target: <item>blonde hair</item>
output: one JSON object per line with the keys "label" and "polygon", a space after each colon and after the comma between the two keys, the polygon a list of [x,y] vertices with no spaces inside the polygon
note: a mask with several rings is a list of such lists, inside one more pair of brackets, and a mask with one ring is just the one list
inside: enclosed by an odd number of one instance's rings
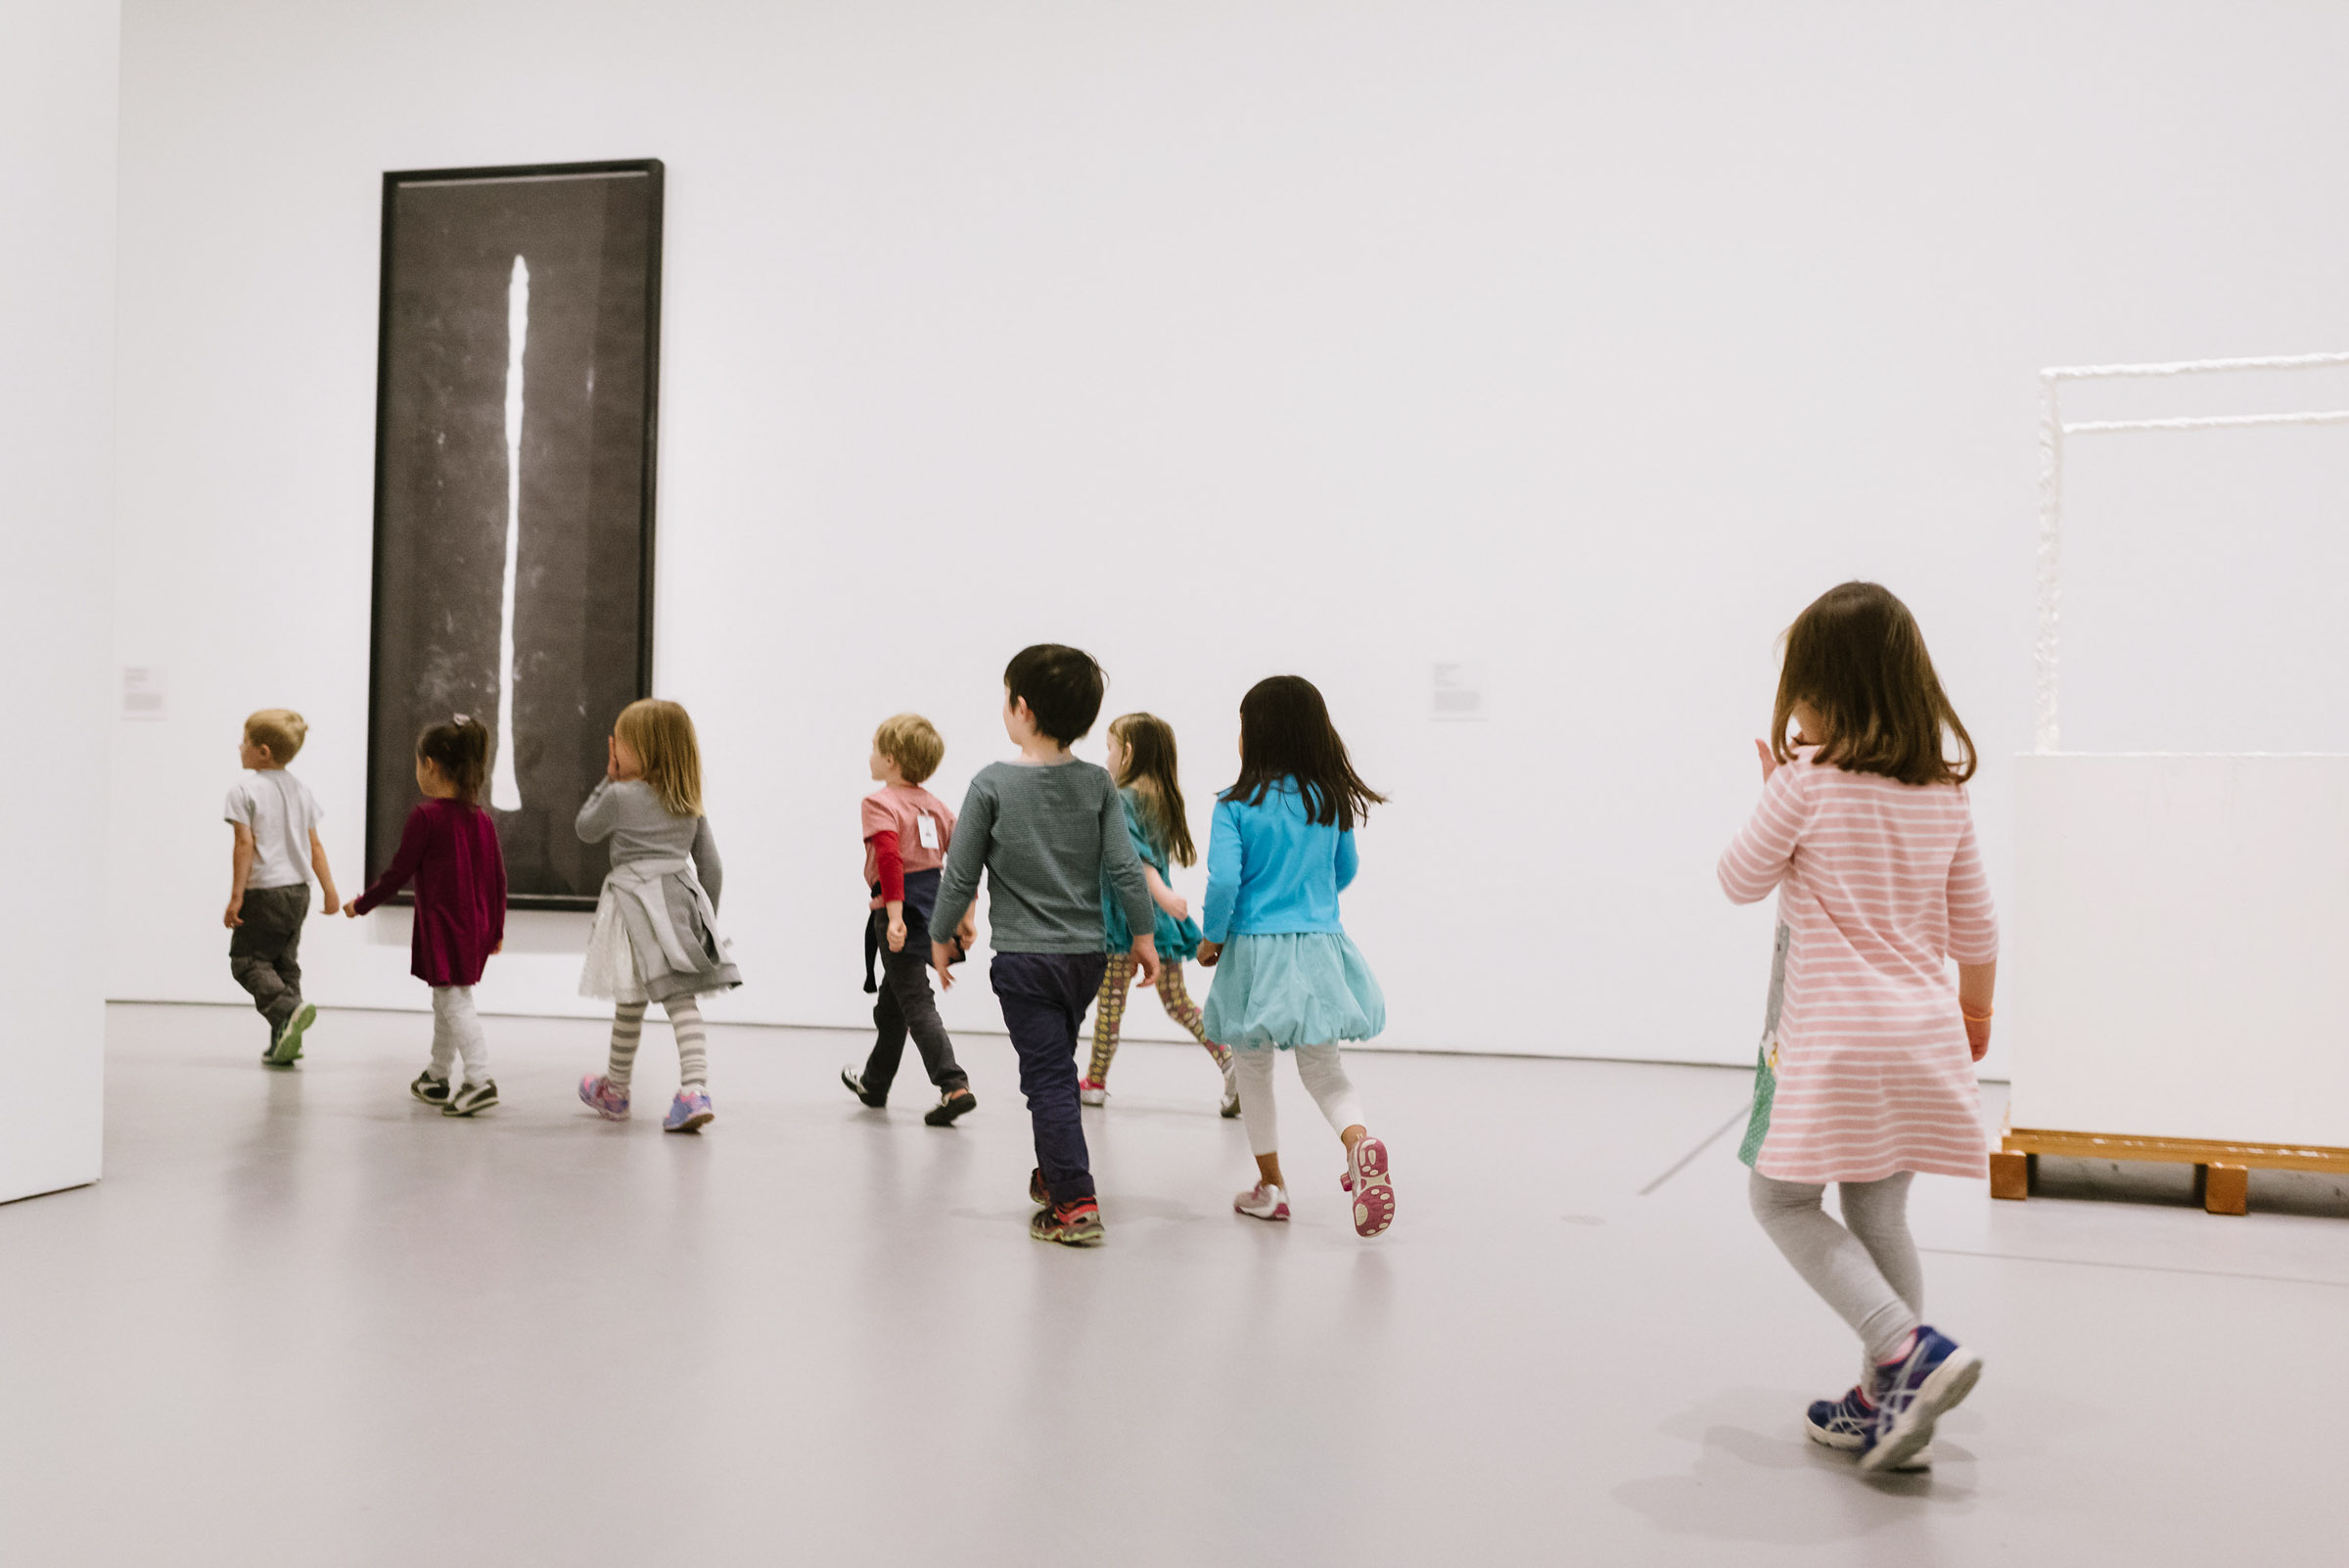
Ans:
{"label": "blonde hair", "polygon": [[643,699],[626,706],[615,721],[614,734],[634,753],[643,770],[642,777],[668,813],[681,817],[703,815],[701,763],[696,731],[688,713],[677,703],[657,699]]}
{"label": "blonde hair", "polygon": [[257,747],[266,747],[274,761],[282,765],[291,761],[301,748],[306,737],[306,722],[299,714],[289,709],[265,709],[253,713],[245,720],[244,732],[247,742]]}
{"label": "blonde hair", "polygon": [[873,747],[882,757],[897,764],[907,785],[918,785],[934,774],[943,761],[945,745],[936,728],[922,715],[907,713],[895,715],[883,722],[874,732]]}
{"label": "blonde hair", "polygon": [[1127,751],[1124,769],[1114,781],[1120,788],[1131,788],[1143,806],[1144,830],[1155,846],[1174,863],[1187,867],[1195,863],[1196,852],[1177,779],[1175,739],[1170,724],[1152,714],[1136,712],[1113,719],[1107,731]]}

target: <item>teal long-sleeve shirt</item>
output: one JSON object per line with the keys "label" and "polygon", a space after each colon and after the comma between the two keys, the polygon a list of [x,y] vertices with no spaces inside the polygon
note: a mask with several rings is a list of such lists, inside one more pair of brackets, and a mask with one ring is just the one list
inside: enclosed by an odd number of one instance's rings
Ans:
{"label": "teal long-sleeve shirt", "polygon": [[996,952],[1091,953],[1107,951],[1101,900],[1106,886],[1118,899],[1132,930],[1151,931],[1153,904],[1128,834],[1119,793],[1106,770],[1092,763],[1073,761],[1062,763],[996,762],[981,770],[969,788],[954,828],[930,924],[932,941],[950,943],[985,871],[990,885],[990,947]]}
{"label": "teal long-sleeve shirt", "polygon": [[1252,806],[1233,799],[1220,799],[1213,814],[1208,860],[1209,879],[1202,919],[1204,940],[1221,944],[1232,936],[1342,932],[1338,895],[1355,879],[1359,861],[1352,830],[1311,822],[1294,780],[1283,780],[1267,789],[1260,802]]}

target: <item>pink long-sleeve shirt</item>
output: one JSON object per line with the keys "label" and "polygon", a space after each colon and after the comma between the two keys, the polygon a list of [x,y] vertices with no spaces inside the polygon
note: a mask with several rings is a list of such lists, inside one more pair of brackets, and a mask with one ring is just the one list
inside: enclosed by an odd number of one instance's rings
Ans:
{"label": "pink long-sleeve shirt", "polygon": [[1775,1098],[1755,1169],[1775,1179],[1810,1182],[1876,1180],[1902,1171],[1980,1177],[1988,1174],[1979,1091],[1949,961],[1985,964],[1998,954],[1998,926],[1964,790],[1951,785],[1922,786],[1815,763],[1807,751],[1772,774],[1755,814],[1719,862],[1720,884],[1734,902],[1751,903],[1777,890],[1780,921],[1791,931],[1778,1027]]}

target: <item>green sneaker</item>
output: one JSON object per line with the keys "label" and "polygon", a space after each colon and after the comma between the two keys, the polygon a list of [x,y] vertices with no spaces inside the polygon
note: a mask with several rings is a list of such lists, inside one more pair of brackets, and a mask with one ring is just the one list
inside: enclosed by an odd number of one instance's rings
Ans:
{"label": "green sneaker", "polygon": [[278,1033],[269,1055],[270,1060],[279,1065],[289,1065],[300,1057],[302,1038],[307,1028],[315,1022],[317,1009],[305,1001]]}

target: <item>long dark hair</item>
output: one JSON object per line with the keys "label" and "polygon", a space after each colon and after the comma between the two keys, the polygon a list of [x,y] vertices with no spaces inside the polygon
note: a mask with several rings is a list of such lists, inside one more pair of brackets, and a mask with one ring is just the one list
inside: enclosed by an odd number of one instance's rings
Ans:
{"label": "long dark hair", "polygon": [[1268,789],[1285,779],[1294,779],[1310,821],[1351,831],[1374,804],[1383,804],[1386,798],[1371,790],[1355,770],[1346,748],[1332,724],[1324,699],[1313,684],[1300,675],[1277,675],[1259,682],[1243,697],[1240,709],[1241,773],[1221,798],[1253,806],[1261,803]]}
{"label": "long dark hair", "polygon": [[[1902,601],[1879,584],[1852,580],[1829,590],[1806,609],[1788,628],[1773,715],[1773,751],[1781,762],[1795,756],[1787,731],[1796,702],[1815,711],[1822,732],[1810,738],[1819,744],[1815,760],[1853,772],[1877,774],[1914,785],[1965,784],[1977,770],[1977,751],[1944,692],[1914,618]],[[1944,732],[1957,743],[1958,760],[1948,757]]]}
{"label": "long dark hair", "polygon": [[1175,739],[1170,724],[1149,713],[1132,713],[1114,719],[1107,730],[1126,749],[1126,766],[1115,782],[1122,788],[1132,788],[1142,806],[1145,829],[1174,863],[1188,868],[1196,862],[1196,851],[1177,779]]}
{"label": "long dark hair", "polygon": [[447,722],[427,726],[417,741],[417,758],[433,762],[457,791],[457,799],[469,807],[478,807],[478,795],[487,775],[490,744],[487,729],[478,720],[459,714]]}

